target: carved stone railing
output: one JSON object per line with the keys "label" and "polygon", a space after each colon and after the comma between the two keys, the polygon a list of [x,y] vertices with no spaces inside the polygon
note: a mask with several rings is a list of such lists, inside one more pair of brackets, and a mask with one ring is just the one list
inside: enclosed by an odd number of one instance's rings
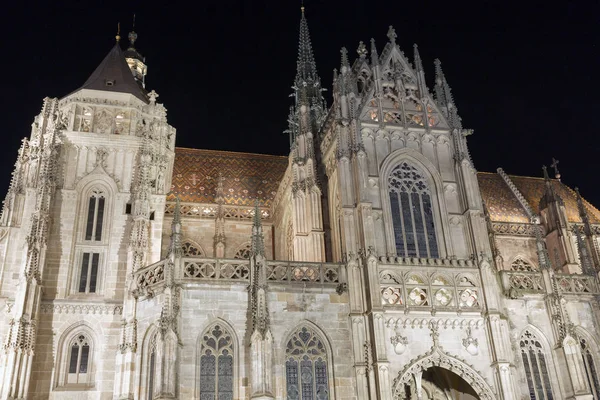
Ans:
{"label": "carved stone railing", "polygon": [[532,271],[500,271],[503,286],[506,295],[511,298],[515,298],[520,297],[524,294],[541,294],[546,292],[542,275],[540,272]]}
{"label": "carved stone railing", "polygon": [[183,269],[182,278],[185,280],[203,280],[212,281],[217,280],[238,281],[240,282],[249,281],[250,271],[250,267],[249,260],[245,259],[226,259],[204,258],[183,258]]}
{"label": "carved stone railing", "polygon": [[385,257],[381,256],[378,260],[380,264],[387,264],[404,265],[417,266],[421,265],[426,266],[453,267],[469,268],[475,266],[474,260],[470,259],[442,258],[429,258],[407,257],[403,257],[391,256]]}
{"label": "carved stone railing", "polygon": [[492,222],[492,229],[494,233],[500,235],[528,236],[535,237],[535,225],[532,224],[514,223]]}
{"label": "carved stone railing", "polygon": [[338,285],[343,282],[341,277],[343,264],[325,263],[295,262],[278,261],[267,261],[267,280],[271,282],[294,283],[312,283]]}
{"label": "carved stone railing", "polygon": [[405,310],[421,310],[463,312],[473,311],[480,312],[483,304],[479,271],[475,266],[465,267],[458,270],[451,265],[424,268],[416,266],[379,265],[379,277],[381,305],[387,308],[405,308]]}
{"label": "carved stone railing", "polygon": [[[180,203],[180,207],[181,215],[187,217],[206,218],[215,219],[217,212],[217,204]],[[245,220],[250,221],[253,219],[254,211],[254,206],[241,206],[223,205],[224,219]],[[266,221],[271,219],[272,216],[269,208],[261,208],[261,219]],[[175,206],[175,202],[167,202],[165,206],[165,215],[173,215]]]}
{"label": "carved stone railing", "polygon": [[555,278],[557,282],[558,289],[563,293],[570,294],[599,294],[598,283],[595,277],[593,276],[574,274],[556,274]]}
{"label": "carved stone railing", "polygon": [[158,285],[165,281],[165,265],[168,260],[162,260],[158,262],[145,267],[140,269],[134,273],[134,281],[137,287],[137,290],[141,292],[145,292],[153,287]]}

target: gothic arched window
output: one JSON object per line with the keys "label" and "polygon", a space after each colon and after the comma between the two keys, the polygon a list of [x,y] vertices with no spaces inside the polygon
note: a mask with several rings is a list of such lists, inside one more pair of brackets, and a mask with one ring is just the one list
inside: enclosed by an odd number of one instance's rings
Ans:
{"label": "gothic arched window", "polygon": [[88,382],[88,376],[90,357],[90,345],[87,337],[83,334],[79,334],[72,339],[70,345],[68,370],[67,383],[70,384],[80,384]]}
{"label": "gothic arched window", "polygon": [[147,376],[147,399],[152,400],[154,393],[154,383],[156,364],[156,354],[157,336],[155,333],[150,342],[149,351],[148,378]]}
{"label": "gothic arched window", "polygon": [[527,330],[521,335],[520,342],[520,347],[524,365],[527,382],[531,399],[544,400],[553,400],[553,396],[547,364],[545,358],[545,353],[540,341],[531,331]]}
{"label": "gothic arched window", "polygon": [[233,337],[222,324],[216,324],[203,333],[200,349],[200,365],[199,388],[201,400],[211,400],[215,399],[224,400],[232,400],[234,393],[233,384],[234,358]]}
{"label": "gothic arched window", "polygon": [[251,248],[251,243],[249,242],[243,245],[239,248],[235,254],[234,258],[237,259],[248,259],[250,258]]}
{"label": "gothic arched window", "polygon": [[314,330],[304,326],[294,333],[288,342],[286,348],[286,379],[287,399],[292,400],[324,400],[329,399],[329,392],[327,356],[327,352],[323,342]]}
{"label": "gothic arched window", "polygon": [[105,193],[98,189],[93,189],[89,198],[86,227],[85,230],[85,240],[94,241],[102,241],[102,232],[105,204]]}
{"label": "gothic arched window", "polygon": [[584,366],[589,386],[592,392],[594,399],[600,399],[600,385],[598,372],[596,368],[592,353],[586,340],[584,339],[580,339],[580,343]]}
{"label": "gothic arched window", "polygon": [[423,173],[414,166],[406,162],[402,162],[392,170],[388,178],[388,186],[396,249],[398,256],[438,258],[439,254],[434,223],[431,192]]}
{"label": "gothic arched window", "polygon": [[182,245],[183,255],[185,257],[204,257],[205,255],[201,247],[190,241],[189,240],[185,240]]}

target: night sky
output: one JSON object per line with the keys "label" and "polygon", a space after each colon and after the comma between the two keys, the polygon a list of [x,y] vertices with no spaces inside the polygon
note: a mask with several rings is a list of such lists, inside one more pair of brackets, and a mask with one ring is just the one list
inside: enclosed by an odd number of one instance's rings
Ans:
{"label": "night sky", "polygon": [[[177,146],[286,155],[289,141],[284,132],[296,66],[300,0],[230,0],[218,2],[98,2],[86,1],[60,2],[4,4],[0,26],[2,57],[2,131],[0,197],[6,192],[21,138],[30,134],[30,126],[45,96],[62,97],[82,85],[113,45],[117,24],[120,20],[123,38],[131,28],[132,15],[136,13],[137,48],[145,57],[148,65],[147,88],[156,90],[168,111],[169,122],[177,128]],[[389,24],[395,26],[401,48],[412,61],[412,44],[417,42],[424,62],[430,90],[433,86],[433,59],[440,58],[465,127],[475,129],[475,135],[469,137],[469,145],[478,171],[493,171],[500,166],[510,174],[541,176],[541,164],[550,164],[552,157],[559,159],[563,182],[572,187],[579,186],[584,197],[600,207],[600,188],[596,172],[600,155],[597,121],[600,94],[599,1],[563,2],[551,9],[548,2],[452,2],[337,0],[304,0],[319,74],[326,88],[331,88],[332,70],[340,65],[340,48],[345,45],[354,60],[358,43],[375,37],[379,51],[383,49]]]}

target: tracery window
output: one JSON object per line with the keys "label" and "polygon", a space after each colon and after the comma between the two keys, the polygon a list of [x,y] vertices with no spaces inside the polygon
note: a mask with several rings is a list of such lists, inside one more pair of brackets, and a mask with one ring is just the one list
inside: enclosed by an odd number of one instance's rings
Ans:
{"label": "tracery window", "polygon": [[87,383],[88,379],[87,375],[89,370],[90,354],[90,345],[87,337],[83,334],[79,334],[74,337],[70,344],[69,360],[67,382],[69,384],[78,384]]}
{"label": "tracery window", "polygon": [[200,400],[233,400],[233,389],[234,353],[233,344],[233,336],[229,333],[225,327],[220,324],[214,325],[203,334],[200,352],[200,374],[199,378],[200,392]]}
{"label": "tracery window", "polygon": [[596,368],[593,356],[588,344],[585,339],[580,339],[580,343],[583,361],[585,368],[586,375],[590,389],[591,389],[594,399],[600,399],[600,384],[598,372]]}
{"label": "tracery window", "polygon": [[402,162],[392,170],[388,178],[388,184],[395,241],[397,254],[401,256],[417,257],[438,258],[439,254],[434,223],[431,193],[423,173],[407,162]]}
{"label": "tracery window", "polygon": [[514,271],[534,271],[535,267],[527,261],[520,257],[517,257],[512,263],[510,268]]}
{"label": "tracery window", "polygon": [[188,240],[187,240],[182,243],[183,256],[186,257],[204,257],[205,255],[202,249],[197,245]]}
{"label": "tracery window", "polygon": [[237,251],[234,257],[236,259],[248,259],[250,258],[251,250],[251,243],[248,242],[243,245]]}
{"label": "tracery window", "polygon": [[100,253],[83,253],[82,260],[78,292],[83,293],[95,293],[96,291],[98,274],[99,259]]}
{"label": "tracery window", "polygon": [[89,199],[88,208],[87,219],[85,233],[85,240],[97,241],[101,241],[105,206],[105,194],[100,190],[94,189]]}
{"label": "tracery window", "polygon": [[328,367],[327,362],[327,352],[324,343],[316,333],[311,329],[307,327],[303,327],[293,334],[286,347],[286,378],[287,400],[324,400],[329,399]]}
{"label": "tracery window", "polygon": [[553,400],[553,396],[547,364],[545,358],[545,353],[539,340],[531,331],[527,330],[522,334],[520,341],[520,345],[530,397],[533,400]]}
{"label": "tracery window", "polygon": [[147,400],[152,400],[154,393],[154,383],[156,364],[156,354],[157,334],[154,334],[150,342],[149,353],[148,375],[147,382]]}

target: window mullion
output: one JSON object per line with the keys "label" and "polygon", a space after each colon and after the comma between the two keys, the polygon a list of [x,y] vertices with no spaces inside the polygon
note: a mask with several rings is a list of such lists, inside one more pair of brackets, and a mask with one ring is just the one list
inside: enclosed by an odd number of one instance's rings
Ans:
{"label": "window mullion", "polygon": [[423,239],[424,237],[427,256],[429,259],[431,256],[430,248],[428,238],[428,233],[426,220],[426,216],[424,211],[423,204],[422,193],[418,193],[419,199],[419,208],[421,213],[422,219],[422,225],[424,232]]}
{"label": "window mullion", "polygon": [[400,216],[401,224],[401,229],[403,237],[403,240],[404,254],[401,256],[406,257],[408,254],[406,237],[406,233],[404,217],[402,211],[402,197],[399,192],[396,193],[398,200],[398,212]]}
{"label": "window mullion", "polygon": [[83,346],[80,344],[78,347],[78,356],[76,370],[76,383],[79,383],[80,365],[81,361],[82,351]]}
{"label": "window mullion", "polygon": [[544,380],[543,380],[541,364],[540,363],[540,352],[535,350],[536,362],[538,366],[538,377],[540,381],[542,390],[543,392],[543,399],[547,399],[548,398]]}
{"label": "window mullion", "polygon": [[412,232],[414,240],[415,246],[415,250],[417,257],[420,257],[419,244],[417,235],[416,230],[416,220],[414,215],[411,192],[409,192],[407,198],[408,196],[409,204],[409,209],[411,217],[412,225]]}
{"label": "window mullion", "polygon": [[90,293],[90,289],[91,275],[92,274],[91,269],[92,260],[94,255],[94,253],[90,253],[90,256],[88,260],[87,271],[86,289],[85,291],[86,293]]}
{"label": "window mullion", "polygon": [[91,240],[95,241],[96,236],[97,222],[98,213],[99,205],[99,199],[97,196],[95,200],[94,212],[93,221],[92,238]]}

